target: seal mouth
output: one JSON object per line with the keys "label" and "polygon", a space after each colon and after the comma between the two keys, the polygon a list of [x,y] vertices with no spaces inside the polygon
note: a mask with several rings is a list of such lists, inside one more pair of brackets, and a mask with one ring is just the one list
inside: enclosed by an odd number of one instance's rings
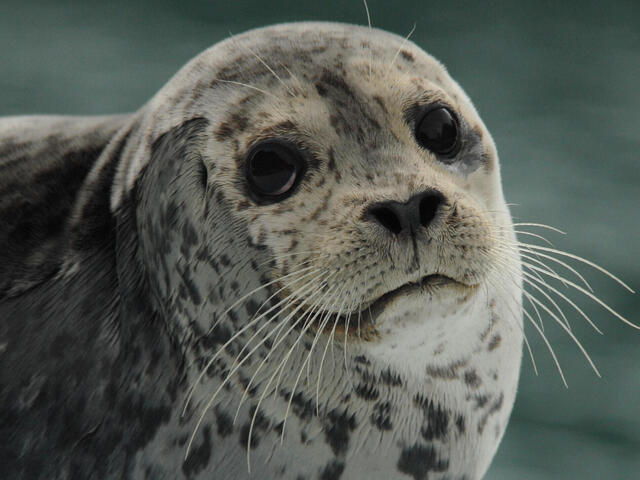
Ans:
{"label": "seal mouth", "polygon": [[369,338],[376,335],[376,321],[388,306],[401,297],[419,293],[432,294],[444,288],[455,288],[462,294],[472,293],[478,286],[478,284],[468,284],[442,274],[437,273],[425,276],[415,281],[408,282],[383,294],[379,297],[363,305],[359,310],[355,310],[338,315],[337,312],[322,311],[316,316],[322,320],[315,320],[314,325],[317,330],[321,328],[326,332],[344,334],[346,330],[348,335],[355,335],[363,339]]}

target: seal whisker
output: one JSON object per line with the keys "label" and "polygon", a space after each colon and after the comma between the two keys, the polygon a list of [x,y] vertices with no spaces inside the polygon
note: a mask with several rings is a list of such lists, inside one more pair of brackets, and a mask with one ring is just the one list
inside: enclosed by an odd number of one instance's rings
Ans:
{"label": "seal whisker", "polygon": [[316,390],[316,411],[319,415],[319,401],[320,385],[323,367],[328,348],[331,343],[333,349],[333,339],[337,325],[339,321],[342,310],[347,300],[348,299],[344,298],[341,304],[337,314],[335,314],[335,318],[333,326],[330,334],[328,337],[323,353],[317,375]]}
{"label": "seal whisker", "polygon": [[517,222],[512,224],[515,227],[526,226],[530,226],[544,228],[564,235],[567,233],[555,227],[540,223],[522,222]]}
{"label": "seal whisker", "polygon": [[[571,330],[556,314],[529,292],[523,290],[523,294],[532,304],[536,304],[544,310],[552,317],[561,328],[565,330],[580,349],[597,376],[601,376],[598,370],[583,346]],[[564,384],[567,386],[565,378],[558,361],[544,333],[535,323],[526,310],[522,310],[543,337],[553,356]],[[535,288],[541,293],[562,313],[559,307],[545,292],[532,282],[524,278],[524,282]],[[569,299],[556,290],[555,293],[560,295],[571,304],[577,308]],[[535,277],[523,271],[524,274],[537,281]],[[533,267],[544,273],[551,275],[550,273],[536,267]],[[588,322],[599,331],[589,319]],[[549,286],[547,284],[547,288],[554,288]],[[527,265],[523,261],[523,266]],[[566,317],[564,317],[566,322]]]}
{"label": "seal whisker", "polygon": [[[569,322],[561,308],[557,304],[545,291],[541,290],[538,286],[527,281],[524,277],[523,280],[530,284],[535,288],[539,290],[542,295],[549,300],[559,313],[562,317],[565,323],[569,329],[571,328]],[[547,285],[543,278],[541,278],[538,272],[533,271],[534,275],[539,282],[543,285]],[[540,326],[544,332],[544,328],[542,320],[536,307],[534,305],[534,309],[538,315],[540,322]],[[544,266],[545,270],[548,269],[553,273],[556,273],[551,269],[544,263],[540,262]],[[529,264],[523,261],[521,261],[522,266],[528,268]],[[505,261],[502,264],[504,268],[509,268]],[[531,276],[531,274],[523,271],[523,275],[527,275]]]}
{"label": "seal whisker", "polygon": [[[373,56],[372,47],[370,43],[369,45],[369,80],[371,83],[372,75],[372,70]],[[366,0],[363,0],[364,5],[366,13],[368,26],[370,32],[372,29],[371,20],[369,8]]]}
{"label": "seal whisker", "polygon": [[[588,282],[580,273],[565,262],[549,255],[544,254],[540,252],[532,252],[536,257],[540,257],[545,258],[564,267],[572,273],[594,294],[594,290]],[[550,267],[543,262],[535,259],[530,255],[524,253],[523,249],[520,249],[520,254],[522,258],[529,260],[534,261],[539,264],[544,265],[548,268],[555,273]],[[531,250],[526,249],[527,252]]]}
{"label": "seal whisker", "polygon": [[[523,283],[527,284],[539,292],[543,297],[547,299],[561,316],[565,325],[571,330],[571,326],[566,316],[560,307],[550,295],[536,284],[530,278],[534,279],[542,285],[548,288],[552,288],[546,282],[542,281],[536,277],[527,272],[523,270]],[[523,261],[523,267],[528,268]]]}
{"label": "seal whisker", "polygon": [[[536,323],[529,313],[523,309],[523,315],[527,318],[538,332],[545,343],[555,363],[560,376],[565,387],[565,388],[569,388],[565,378],[564,374],[554,350],[553,349],[545,334]],[[529,294],[523,291],[523,295],[529,297]]]}
{"label": "seal whisker", "polygon": [[[249,47],[245,45],[237,43],[243,48],[248,51],[276,78],[292,97],[296,96],[295,92],[291,89],[273,69],[267,64],[265,60],[261,58],[258,54]],[[235,36],[234,39],[235,41]]]}
{"label": "seal whisker", "polygon": [[[513,246],[514,244],[506,242],[505,240],[499,237],[492,237],[497,243],[495,250],[497,253],[504,254],[507,256],[517,256],[521,254],[516,247]],[[498,257],[493,260],[504,268],[516,275],[517,273],[515,269],[513,269],[511,265],[501,257]],[[538,310],[536,305],[531,302],[529,302],[533,309],[539,322],[540,327],[544,332],[544,325],[541,314]],[[491,261],[490,255],[485,254],[484,257]],[[541,275],[536,272],[533,273],[539,276]],[[542,277],[540,277],[541,281]]]}
{"label": "seal whisker", "polygon": [[[187,445],[187,450],[185,458],[187,457],[192,443],[206,413],[211,407],[217,396],[236,371],[253,355],[253,353],[265,343],[276,330],[273,330],[268,334],[241,359],[235,365],[229,372],[221,384],[220,384],[203,409]],[[288,315],[284,321],[288,320],[293,315],[302,307],[301,303],[293,312]],[[283,338],[286,338],[286,336],[297,324],[297,322],[292,325]],[[278,341],[281,342],[282,338]],[[275,348],[276,344],[272,347]]]}
{"label": "seal whisker", "polygon": [[[547,264],[538,259],[542,257],[552,261],[564,267],[572,273],[593,293],[593,289],[586,279],[575,269],[565,262],[550,255],[545,254],[539,251],[536,251],[530,248],[531,244],[524,244],[520,242],[508,242],[500,238],[492,237],[501,244],[509,249],[516,248],[521,258],[525,258],[538,264],[557,274],[557,272]],[[564,282],[564,278],[559,275],[559,280],[567,286]],[[543,237],[539,237],[550,244],[548,240]],[[525,232],[516,232],[517,233],[527,233]]]}
{"label": "seal whisker", "polygon": [[[210,358],[202,369],[200,373],[193,383],[188,392],[182,412],[182,416],[185,415],[188,405],[194,393],[196,386],[202,379],[215,360],[219,357],[232,342],[236,340],[239,336],[271,311],[276,308],[281,304],[287,301],[288,296],[275,305],[258,317],[251,320],[244,326],[236,332],[223,345],[219,347],[215,354]],[[298,281],[311,275],[320,269],[317,269],[310,272],[308,272],[297,280]],[[238,355],[241,355],[250,343],[250,341],[248,341]],[[312,283],[313,280],[304,284],[301,289]],[[267,321],[258,331],[265,327],[268,323]],[[280,291],[289,287],[287,285],[278,291]],[[269,299],[278,293],[276,291]],[[259,310],[255,312],[257,314]]]}
{"label": "seal whisker", "polygon": [[526,296],[531,296],[532,300],[535,302],[549,314],[567,333],[572,339],[581,351],[598,377],[602,377],[600,373],[586,350],[578,339],[550,309],[536,298],[527,292],[523,292]]}
{"label": "seal whisker", "polygon": [[302,84],[295,74],[285,65],[284,64],[280,64],[295,81],[297,83],[300,94],[304,91]]}
{"label": "seal whisker", "polygon": [[[277,391],[278,386],[281,379],[281,375],[293,351],[298,343],[303,337],[306,331],[311,325],[313,321],[312,316],[314,311],[318,310],[321,305],[317,304],[310,309],[305,310],[303,314],[297,319],[297,323],[302,322],[302,328],[296,340],[294,341],[280,361],[278,365],[274,370],[266,387],[264,388],[258,405],[261,403],[263,397],[266,396],[268,388],[276,374],[279,377],[273,390]],[[322,292],[322,283],[314,291],[313,296],[321,292],[321,296],[315,301],[320,301],[327,296],[327,292]],[[267,355],[263,360],[254,374],[254,377],[268,359],[274,348],[272,347]],[[311,319],[308,321],[304,319]],[[238,412],[236,412],[237,417]]]}
{"label": "seal whisker", "polygon": [[[309,320],[305,322],[296,340],[291,346],[280,362],[277,369],[273,373],[272,378],[278,373],[278,379],[276,382],[275,391],[276,393],[280,382],[281,375],[291,355],[296,347],[307,331],[313,324],[318,315],[323,311],[320,309],[321,303],[327,296],[332,295],[332,291],[337,287],[334,286],[325,291],[322,296],[318,299],[317,304],[307,311],[308,315],[303,315],[302,319],[306,316]],[[305,360],[302,364],[299,371],[294,384],[289,395],[289,399],[287,403],[287,409],[284,416],[280,440],[282,442],[284,438],[284,433],[288,414],[292,399],[298,384],[301,374],[304,370],[305,363],[307,363],[314,348],[310,348],[307,356]]]}
{"label": "seal whisker", "polygon": [[[281,367],[276,368],[274,372],[269,379],[267,384],[263,389],[260,397],[251,419],[247,443],[247,464],[250,473],[250,461],[251,441],[254,423],[261,404],[268,391],[272,381],[273,381],[280,368],[284,368],[285,363],[280,362]],[[276,346],[275,343],[267,355],[263,360],[254,374],[252,380],[265,363]],[[308,312],[306,312],[296,320],[296,324],[303,320]],[[321,286],[318,286],[314,293],[321,292]],[[287,356],[287,360],[290,353],[294,347],[291,347]],[[282,339],[283,340],[288,336],[288,332]],[[300,339],[302,335],[298,335],[298,340]],[[283,433],[284,431],[284,423],[283,425]],[[236,418],[238,414],[236,411]],[[247,387],[246,392],[249,387]],[[239,412],[240,405],[238,409]]]}
{"label": "seal whisker", "polygon": [[[534,356],[533,351],[527,337],[526,333],[522,324],[514,321],[513,323],[517,326],[521,333],[530,358],[535,375],[538,376],[538,371]],[[502,292],[504,295],[508,295],[506,288],[503,280],[499,286],[488,277],[484,280],[489,283],[495,289]],[[510,268],[506,271],[513,275],[509,275],[509,280],[517,287],[518,287],[517,283],[513,277],[517,274]],[[514,319],[519,317],[514,311],[509,303],[506,303],[507,308],[511,313]],[[487,254],[483,252],[483,256],[490,260]],[[522,311],[529,315],[523,307]],[[513,299],[515,295],[511,295]],[[512,320],[510,317],[508,321]],[[539,322],[542,322],[541,318]]]}
{"label": "seal whisker", "polygon": [[[346,374],[347,379],[352,389],[354,388],[354,386],[351,375],[351,372],[349,372],[347,356],[347,341],[349,333],[349,329],[351,317],[353,312],[349,312],[346,319],[346,323],[344,333],[344,343],[343,347],[344,359],[344,371]],[[357,304],[357,311],[360,315],[361,304]]]}
{"label": "seal whisker", "polygon": [[[286,297],[286,302],[289,303],[299,302],[299,306],[304,306],[316,294],[316,290],[323,288],[327,281],[334,276],[335,272],[327,276],[323,276],[327,271],[326,269],[318,268],[317,275],[310,281],[302,287]],[[299,294],[305,291],[307,288],[311,288],[312,293],[308,293],[303,300]],[[263,316],[273,309],[272,307],[268,311],[264,312]],[[287,305],[280,310],[285,310],[289,307]],[[284,299],[277,303],[280,305],[285,299]],[[314,283],[319,280],[317,287]],[[292,298],[294,302],[289,302]]]}
{"label": "seal whisker", "polygon": [[[259,286],[248,293],[242,296],[237,300],[220,315],[220,319],[217,320],[210,329],[208,333],[210,334],[213,330],[226,316],[234,308],[249,297],[262,290],[274,284],[279,283],[288,278],[310,270],[318,267],[312,266],[308,266],[272,280]],[[284,286],[277,291],[276,293],[271,295],[265,302],[270,300],[274,296],[281,291],[288,287]],[[304,278],[308,275],[306,275],[300,278]],[[311,262],[305,262],[303,264]]]}
{"label": "seal whisker", "polygon": [[[523,271],[523,282],[540,292],[554,307],[562,317],[567,328],[571,331],[571,327],[567,318],[560,306],[543,290],[538,285],[531,280],[533,280],[549,289],[566,301],[584,317],[588,322],[598,333],[602,334],[602,332],[596,327],[588,316],[568,298],[556,289],[549,285],[534,269],[533,274]],[[530,300],[532,299],[526,298],[532,306],[540,322],[540,327],[544,332],[544,328],[541,315],[535,303]],[[542,263],[545,268],[540,272],[544,273],[546,270],[548,275],[553,275],[558,276],[546,264]],[[529,264],[527,262],[521,261],[522,267],[529,268]],[[508,268],[506,264],[503,267]],[[547,269],[551,270],[550,273]]]}
{"label": "seal whisker", "polygon": [[515,233],[519,235],[525,235],[540,239],[550,246],[550,247],[555,248],[555,246],[553,243],[543,236],[538,234],[521,230],[514,230],[514,234]]}
{"label": "seal whisker", "polygon": [[[594,329],[597,332],[602,335],[603,333],[593,322],[588,315],[587,315],[572,301],[565,295],[550,285],[545,282],[541,282],[537,279],[526,272],[523,272],[525,276],[529,277],[540,283],[553,292],[559,296],[572,306],[577,312],[581,314]],[[526,280],[528,284],[533,286],[540,291],[539,287],[535,286],[530,280]],[[568,324],[566,326],[570,328]]]}
{"label": "seal whisker", "polygon": [[518,242],[520,246],[552,253],[574,259],[591,267],[599,271],[613,280],[631,293],[636,293],[633,289],[624,282],[607,270],[600,266],[575,254],[571,254],[567,252],[555,249],[527,243]]}
{"label": "seal whisker", "polygon": [[214,78],[213,81],[215,81],[223,83],[231,84],[248,88],[259,92],[265,94],[263,95],[269,96],[277,100],[280,100],[275,95],[269,92],[259,88],[252,85],[241,82],[229,80],[222,79],[218,78]]}
{"label": "seal whisker", "polygon": [[[640,329],[640,326],[639,326],[628,320],[603,301],[593,294],[575,283],[565,279],[569,286],[580,292],[597,303],[616,317],[626,324],[636,329]],[[528,265],[528,268],[533,269],[551,277],[557,278],[557,276],[546,271],[538,267],[532,265]]]}
{"label": "seal whisker", "polygon": [[[325,320],[328,315],[319,308],[305,326],[306,330],[317,321],[318,315],[324,314],[323,319],[315,334],[314,339],[305,359],[302,364],[296,377],[287,402],[287,406],[283,420],[283,425],[281,435],[281,443],[283,442],[285,429],[288,416],[295,392],[303,371],[305,370],[305,366],[307,366],[307,375],[308,373],[308,368],[311,356],[317,340],[325,324]],[[338,291],[338,285],[334,285],[328,289],[323,299],[329,295],[333,295],[333,293]],[[298,342],[301,337],[302,339],[302,333],[298,338]]]}
{"label": "seal whisker", "polygon": [[[539,374],[532,349],[525,332],[523,325],[515,322],[521,331],[523,336],[523,339],[530,357],[535,375],[538,376]],[[541,335],[545,334],[536,323],[527,310],[523,308],[522,313],[530,320]],[[506,293],[506,288],[503,282],[498,286],[487,278],[487,279],[492,285],[496,289]],[[507,306],[514,318],[518,317],[507,302]],[[509,273],[516,274],[510,268],[506,271]],[[550,343],[546,342],[549,349],[551,349]],[[515,283],[515,279],[511,278],[509,279]],[[552,352],[552,355],[555,360],[555,356]],[[556,360],[557,365],[559,369],[559,365]],[[543,336],[543,340],[547,338]]]}
{"label": "seal whisker", "polygon": [[290,356],[295,348],[306,333],[307,329],[312,325],[315,318],[316,312],[321,311],[321,306],[318,302],[322,301],[327,295],[326,291],[307,312],[306,318],[309,319],[304,324],[295,342],[292,344],[287,353],[280,362],[278,376],[274,389],[274,395],[277,391],[284,372],[284,368],[288,362]]}
{"label": "seal whisker", "polygon": [[294,256],[303,255],[317,255],[313,258],[322,258],[331,256],[329,254],[320,249],[315,250],[301,251],[290,252],[281,254],[275,254],[271,255],[270,259],[266,261],[260,263],[257,265],[261,266],[273,261]]}
{"label": "seal whisker", "polygon": [[385,78],[389,77],[388,76],[391,72],[393,66],[402,49],[406,43],[410,38],[416,29],[417,23],[414,22],[413,26],[411,30],[408,34],[403,40],[400,45],[392,59],[392,60],[387,69],[385,74]]}
{"label": "seal whisker", "polygon": [[[236,415],[234,418],[234,424],[240,409],[240,408],[248,392],[256,377],[266,362],[270,359],[271,355],[274,351],[274,348],[281,343],[279,340],[279,332],[274,341],[274,343],[267,354],[253,374],[246,387],[244,390],[242,397],[237,408]],[[322,284],[313,287],[312,293],[309,294],[307,298],[310,299],[314,298],[318,293],[322,293]],[[287,319],[285,319],[279,323],[278,330],[282,331],[287,322]],[[305,310],[302,315],[298,320],[298,322],[303,321],[309,312]],[[288,332],[283,339],[288,336]],[[317,278],[321,278],[320,274]],[[278,370],[276,367],[276,373]]]}
{"label": "seal whisker", "polygon": [[[281,308],[264,321],[263,325],[251,336],[236,357],[236,361],[248,347],[255,338],[274,320],[284,311],[288,308],[292,299],[296,300],[299,294],[308,288],[312,288],[312,291],[315,292],[314,285],[318,277],[317,275],[296,290],[285,297],[268,310],[264,312],[251,323],[255,323],[263,318],[280,305],[285,304],[285,306]],[[294,311],[289,313],[286,317],[279,321],[278,324],[284,326],[286,323],[303,305],[301,302]],[[278,334],[274,340],[275,342],[279,337],[279,333],[282,329],[276,326],[272,332],[273,334],[276,329],[278,330]],[[318,271],[322,271],[320,268]]]}

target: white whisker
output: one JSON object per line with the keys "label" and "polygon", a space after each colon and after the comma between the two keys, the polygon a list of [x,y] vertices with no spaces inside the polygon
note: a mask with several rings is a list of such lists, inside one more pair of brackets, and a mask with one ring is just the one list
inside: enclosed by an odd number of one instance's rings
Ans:
{"label": "white whisker", "polygon": [[[535,298],[536,297],[531,296],[532,300],[535,302],[557,321],[557,324],[561,326],[567,333],[572,339],[581,351],[587,360],[598,377],[601,377],[600,373],[589,355],[586,350],[581,343],[575,336],[549,308],[541,302]],[[525,293],[527,295],[531,294]]]}
{"label": "white whisker", "polygon": [[[625,318],[612,308],[593,294],[575,283],[565,279],[566,283],[573,288],[577,290],[585,295],[597,303],[616,317],[628,325],[636,329],[640,329],[640,326],[633,323]],[[529,267],[554,278],[558,277],[550,273],[532,265],[529,265]]]}
{"label": "white whisker", "polygon": [[625,283],[617,277],[607,270],[600,266],[594,263],[579,256],[555,249],[550,248],[537,245],[528,244],[524,243],[518,243],[522,246],[534,249],[548,252],[553,253],[573,259],[588,265],[604,274],[613,280],[631,293],[635,293],[635,291]]}
{"label": "white whisker", "polygon": [[385,72],[385,77],[387,77],[391,71],[394,64],[401,51],[404,46],[416,29],[417,23],[414,23],[412,28],[408,35],[404,38],[399,47],[387,69],[386,74]]}

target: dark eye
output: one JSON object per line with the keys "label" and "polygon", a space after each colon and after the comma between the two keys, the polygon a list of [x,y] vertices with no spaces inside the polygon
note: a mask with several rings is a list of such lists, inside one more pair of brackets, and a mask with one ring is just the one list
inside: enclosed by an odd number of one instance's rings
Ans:
{"label": "dark eye", "polygon": [[282,141],[271,140],[262,143],[253,148],[247,157],[247,178],[251,191],[260,199],[272,202],[284,199],[295,187],[304,170],[304,163],[301,155],[295,146]]}
{"label": "dark eye", "polygon": [[446,157],[454,157],[458,152],[460,143],[459,140],[459,131],[457,122],[450,110],[444,107],[440,107],[427,111],[417,123],[415,134],[416,139],[420,145],[438,155]]}

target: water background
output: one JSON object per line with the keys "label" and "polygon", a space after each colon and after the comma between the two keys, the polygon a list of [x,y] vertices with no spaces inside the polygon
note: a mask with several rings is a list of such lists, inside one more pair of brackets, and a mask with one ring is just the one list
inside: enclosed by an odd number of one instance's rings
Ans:
{"label": "water background", "polygon": [[[509,2],[404,1],[388,2],[369,0],[373,25],[405,36],[417,24],[412,40],[444,63],[473,100],[495,140],[500,154],[505,193],[518,220],[541,222],[562,228],[568,235],[548,234],[556,246],[598,262],[640,290],[640,2],[565,1]],[[192,56],[232,33],[272,23],[299,20],[327,20],[366,24],[365,10],[358,0],[346,2],[290,1],[50,1],[0,0],[0,115],[31,113],[102,114],[136,110]],[[546,332],[566,373],[569,389],[564,388],[545,345],[531,327],[527,330],[541,375],[536,377],[527,356],[524,360],[519,394],[508,431],[486,478],[490,479],[640,479],[640,333],[624,325],[586,299],[580,303],[606,334],[596,335],[577,314],[568,315],[575,331],[604,375],[598,379],[567,335],[547,321]],[[590,269],[583,269],[599,295],[629,319],[640,323],[640,294],[631,295]]]}

